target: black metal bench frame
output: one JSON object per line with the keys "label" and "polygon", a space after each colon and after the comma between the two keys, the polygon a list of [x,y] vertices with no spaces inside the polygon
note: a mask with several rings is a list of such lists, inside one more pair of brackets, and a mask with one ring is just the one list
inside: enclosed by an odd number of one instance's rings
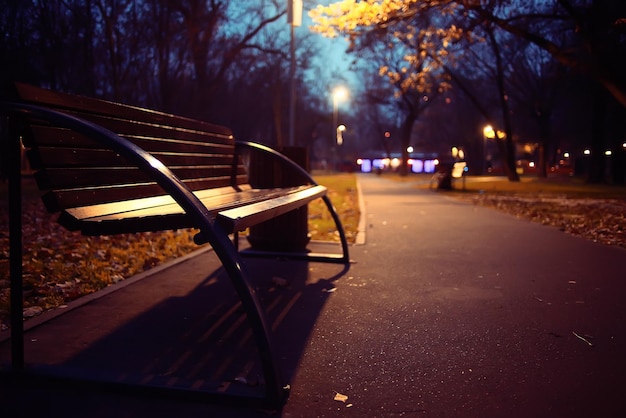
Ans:
{"label": "black metal bench frame", "polygon": [[[9,194],[10,277],[11,317],[11,371],[23,375],[27,373],[24,356],[23,292],[22,285],[21,155],[22,139],[34,136],[29,131],[32,123],[64,129],[98,143],[100,147],[113,151],[146,175],[151,184],[158,184],[167,198],[172,200],[168,207],[176,206],[183,210],[174,215],[168,212],[171,222],[154,222],[146,224],[117,215],[103,224],[84,222],[74,216],[67,216],[72,209],[65,207],[52,207],[62,212],[59,221],[66,227],[76,221],[76,227],[89,235],[124,232],[136,232],[194,227],[200,231],[194,239],[199,243],[209,242],[228,274],[246,312],[260,355],[265,380],[264,397],[251,402],[274,407],[284,403],[288,395],[287,385],[281,376],[272,341],[271,329],[262,306],[256,295],[254,284],[246,271],[237,246],[239,232],[249,227],[303,206],[315,198],[322,198],[332,217],[340,235],[341,254],[281,253],[280,256],[323,262],[349,263],[348,245],[341,222],[323,186],[318,185],[306,171],[285,156],[263,145],[250,142],[234,141],[227,128],[149,110],[88,98],[67,95],[16,83],[17,89],[27,91],[27,98],[11,96],[0,102],[0,114],[4,115],[7,128],[3,146],[8,154]],[[81,108],[83,101],[115,110],[117,117],[127,111],[134,117],[141,115],[143,124],[159,124],[176,123],[174,130],[185,129],[187,124],[195,129],[216,129],[232,143],[235,151],[230,186],[234,201],[242,192],[239,178],[240,153],[247,150],[270,155],[303,180],[301,187],[273,188],[271,194],[259,189],[258,194],[268,196],[245,203],[235,202],[223,210],[208,207],[201,198],[163,163],[128,137],[114,132],[89,119],[92,115]],[[39,184],[53,181],[46,177],[46,167],[35,167],[39,170],[37,179]],[[221,396],[202,393],[199,397],[211,401],[224,401]],[[56,97],[73,105],[71,109],[58,105]],[[38,91],[44,96],[53,95],[53,100],[38,100]],[[276,253],[254,252],[255,256],[263,255],[275,257]],[[225,401],[241,402],[236,396]],[[36,148],[36,142],[25,145]],[[109,116],[101,113],[96,119]],[[164,388],[154,388],[162,393]]]}

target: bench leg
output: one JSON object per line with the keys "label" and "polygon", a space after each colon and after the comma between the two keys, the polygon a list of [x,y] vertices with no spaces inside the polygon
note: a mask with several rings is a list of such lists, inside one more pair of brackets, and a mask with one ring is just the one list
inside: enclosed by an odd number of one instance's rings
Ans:
{"label": "bench leg", "polygon": [[11,351],[11,363],[14,370],[24,370],[24,334],[23,309],[22,242],[21,168],[21,145],[19,134],[16,130],[16,122],[10,118],[9,122],[7,139],[9,188],[9,244],[10,258],[9,262],[10,278]]}
{"label": "bench leg", "polygon": [[350,263],[348,245],[347,240],[343,226],[339,217],[330,199],[326,194],[322,198],[328,209],[335,223],[335,225],[340,236],[340,240],[342,249],[342,256],[338,261],[345,263]]}

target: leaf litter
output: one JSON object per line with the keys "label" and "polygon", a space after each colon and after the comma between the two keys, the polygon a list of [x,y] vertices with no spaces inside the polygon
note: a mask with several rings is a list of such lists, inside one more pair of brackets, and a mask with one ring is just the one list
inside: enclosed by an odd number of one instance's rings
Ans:
{"label": "leaf litter", "polygon": [[484,193],[465,197],[475,204],[494,208],[518,217],[558,228],[567,233],[580,236],[602,244],[619,246],[626,249],[626,201],[619,199],[572,198],[565,195],[559,196],[525,195],[515,194]]}

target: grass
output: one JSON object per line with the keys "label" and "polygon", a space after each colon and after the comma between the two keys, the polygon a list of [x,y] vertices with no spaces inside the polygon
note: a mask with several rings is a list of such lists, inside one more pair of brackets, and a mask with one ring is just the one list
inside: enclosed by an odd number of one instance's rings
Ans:
{"label": "grass", "polygon": [[[315,180],[329,189],[328,195],[338,213],[343,225],[346,236],[349,242],[354,243],[358,230],[358,226],[360,215],[358,199],[356,175],[350,174],[337,174],[335,175],[321,175],[315,176]],[[334,241],[338,241],[339,237],[330,214],[321,200],[317,200],[309,205],[309,233],[312,240]]]}
{"label": "grass", "polygon": [[[510,182],[505,177],[497,176],[470,176],[466,177],[465,190],[461,180],[455,180],[453,190],[444,192],[453,195],[471,194],[510,195],[526,195],[559,196],[569,198],[608,199],[626,199],[626,186],[622,185],[598,184],[588,184],[582,178],[563,175],[552,175],[545,179],[530,175],[521,176],[520,182]],[[432,174],[414,174],[404,177],[391,173],[382,174],[391,181],[414,183],[416,188],[429,189],[431,185]]]}
{"label": "grass", "polygon": [[601,184],[591,184],[585,183],[581,178],[567,177],[550,177],[547,179],[541,179],[534,177],[523,177],[520,182],[511,182],[502,178],[487,179],[486,181],[474,182],[470,177],[466,183],[466,188],[465,193],[513,194],[526,195],[560,196],[572,199],[577,198],[602,199],[626,199],[626,187],[620,186]]}

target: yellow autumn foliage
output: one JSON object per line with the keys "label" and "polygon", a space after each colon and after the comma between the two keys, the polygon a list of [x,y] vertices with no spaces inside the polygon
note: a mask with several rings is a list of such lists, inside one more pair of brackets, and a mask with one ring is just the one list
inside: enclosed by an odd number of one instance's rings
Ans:
{"label": "yellow autumn foliage", "polygon": [[312,31],[327,37],[345,36],[353,47],[362,35],[380,32],[380,37],[390,51],[396,48],[406,49],[408,53],[403,56],[403,64],[391,66],[389,62],[380,63],[379,75],[385,78],[398,89],[395,95],[400,95],[410,90],[427,93],[431,91],[443,91],[450,85],[441,78],[441,68],[453,62],[455,56],[449,52],[457,41],[468,35],[455,24],[444,25],[445,19],[417,20],[420,11],[431,10],[436,7],[442,17],[454,13],[455,2],[427,0],[343,0],[326,5],[319,5],[308,13],[313,22]]}

